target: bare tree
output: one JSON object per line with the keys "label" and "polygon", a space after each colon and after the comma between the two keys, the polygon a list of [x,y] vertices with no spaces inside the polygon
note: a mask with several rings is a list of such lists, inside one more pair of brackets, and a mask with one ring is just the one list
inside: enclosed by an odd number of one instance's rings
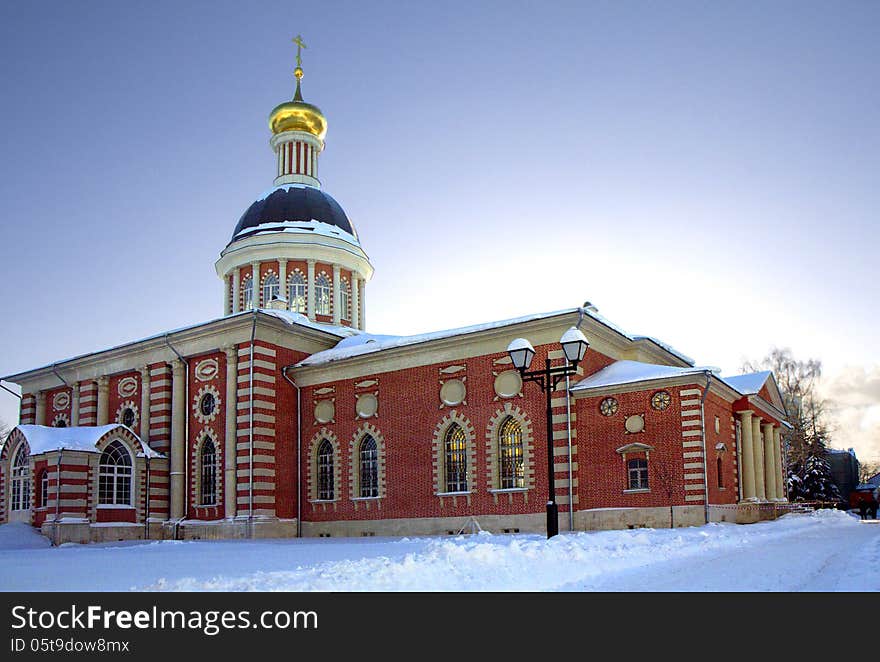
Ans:
{"label": "bare tree", "polygon": [[669,514],[670,528],[674,528],[674,518],[673,499],[679,482],[675,473],[666,461],[656,459],[656,456],[651,462],[651,467],[652,475],[650,478],[651,482],[658,487],[659,491],[667,497],[667,501],[669,505]]}
{"label": "bare tree", "polygon": [[880,472],[880,461],[873,460],[875,461],[867,461],[859,463],[859,483],[866,483],[871,478]]}

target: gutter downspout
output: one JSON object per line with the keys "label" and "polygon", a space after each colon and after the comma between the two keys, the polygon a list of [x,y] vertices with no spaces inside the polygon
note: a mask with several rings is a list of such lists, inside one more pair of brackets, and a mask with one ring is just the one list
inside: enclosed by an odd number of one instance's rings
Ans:
{"label": "gutter downspout", "polygon": [[[186,377],[184,387],[184,466],[184,514],[182,519],[185,519],[189,510],[188,486],[190,481],[189,468],[189,396],[190,368],[189,363],[170,343],[168,339],[169,334],[165,332],[164,339],[165,343],[185,366],[185,373]],[[179,540],[179,532],[180,518],[174,524],[174,540]]]}
{"label": "gutter downspout", "polygon": [[149,532],[150,504],[151,495],[150,493],[151,489],[150,482],[150,457],[148,453],[146,456],[146,472],[145,495],[145,510],[144,525],[145,529],[144,534],[144,539],[150,539]]}
{"label": "gutter downspout", "polygon": [[249,537],[253,539],[253,492],[254,470],[254,361],[255,339],[258,308],[254,307],[250,346],[249,367],[249,481],[249,500],[248,525]]}
{"label": "gutter downspout", "polygon": [[56,365],[54,362],[51,367],[52,371],[55,375],[66,387],[70,386],[66,380],[60,375],[56,369]]}
{"label": "gutter downspout", "polygon": [[706,434],[705,411],[705,404],[709,391],[712,375],[711,371],[706,371],[706,386],[700,402],[701,418],[701,430],[703,457],[704,493],[704,513],[705,523],[709,524],[709,490],[707,466],[707,451]]}
{"label": "gutter downspout", "polygon": [[289,382],[296,390],[297,406],[297,431],[296,450],[297,472],[296,484],[297,494],[296,498],[297,506],[297,537],[302,538],[302,505],[301,478],[302,474],[301,459],[301,389],[287,374],[287,370],[294,365],[289,365],[282,368],[282,374],[285,380]]}
{"label": "gutter downspout", "polygon": [[[566,374],[566,387],[565,391],[566,397],[567,446],[568,454],[568,478],[569,508],[569,531],[574,531],[574,516],[573,518],[574,506],[573,469],[573,453],[572,438],[571,413],[570,378]],[[585,312],[584,307],[578,307],[579,318],[575,328],[579,330],[585,316]]]}

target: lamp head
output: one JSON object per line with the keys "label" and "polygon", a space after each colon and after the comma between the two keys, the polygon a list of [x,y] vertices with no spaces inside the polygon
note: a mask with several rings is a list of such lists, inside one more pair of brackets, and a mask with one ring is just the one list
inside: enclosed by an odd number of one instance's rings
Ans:
{"label": "lamp head", "polygon": [[535,354],[535,350],[529,341],[523,338],[517,338],[508,345],[507,351],[515,368],[521,372],[528,370]]}
{"label": "lamp head", "polygon": [[584,335],[580,330],[573,326],[566,331],[560,340],[566,358],[572,365],[576,365],[582,360],[589,345],[588,341]]}

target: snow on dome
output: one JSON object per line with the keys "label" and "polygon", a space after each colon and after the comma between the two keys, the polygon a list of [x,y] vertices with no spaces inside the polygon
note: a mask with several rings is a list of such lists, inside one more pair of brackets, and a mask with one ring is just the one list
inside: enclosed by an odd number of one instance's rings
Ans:
{"label": "snow on dome", "polygon": [[570,391],[577,391],[621,385],[653,380],[674,378],[679,376],[704,374],[712,369],[703,367],[693,367],[687,368],[652,364],[629,360],[619,360],[573,385]]}
{"label": "snow on dome", "polygon": [[771,371],[763,371],[758,372],[720,378],[727,384],[743,395],[753,395],[759,392],[771,375]]}
{"label": "snow on dome", "polygon": [[[113,431],[120,428],[124,429],[131,433],[135,438],[139,438],[131,429],[121,424],[112,424],[101,426],[87,426],[55,427],[25,424],[16,426],[27,440],[31,455],[35,455],[50,451],[65,449],[97,453],[96,445],[101,438]],[[142,452],[138,454],[149,457],[165,457],[160,453],[156,452],[141,441]]]}

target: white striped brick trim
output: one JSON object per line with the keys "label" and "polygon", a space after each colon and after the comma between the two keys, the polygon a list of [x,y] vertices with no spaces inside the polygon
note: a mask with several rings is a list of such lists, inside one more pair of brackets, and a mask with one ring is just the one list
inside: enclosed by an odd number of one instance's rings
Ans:
{"label": "white striped brick trim", "polygon": [[172,391],[171,366],[167,364],[152,366],[149,371],[150,379],[149,436],[148,442],[151,447],[160,452],[168,453],[170,449],[170,428],[172,405]]}
{"label": "white striped brick trim", "polygon": [[[253,477],[254,503],[254,515],[275,515],[275,452],[276,420],[274,403],[276,395],[276,350],[256,343],[254,347],[253,374],[253,409],[251,409],[251,348],[249,343],[237,349],[236,447],[236,503],[247,507],[250,488],[250,458],[253,451],[253,464],[270,465],[266,467],[254,467]],[[340,471],[339,464],[341,458],[337,455],[336,471]],[[251,429],[253,433],[253,446],[251,446]],[[271,496],[256,492],[271,492]],[[261,504],[261,508],[256,508],[256,504]],[[337,498],[341,495],[337,489]]]}

